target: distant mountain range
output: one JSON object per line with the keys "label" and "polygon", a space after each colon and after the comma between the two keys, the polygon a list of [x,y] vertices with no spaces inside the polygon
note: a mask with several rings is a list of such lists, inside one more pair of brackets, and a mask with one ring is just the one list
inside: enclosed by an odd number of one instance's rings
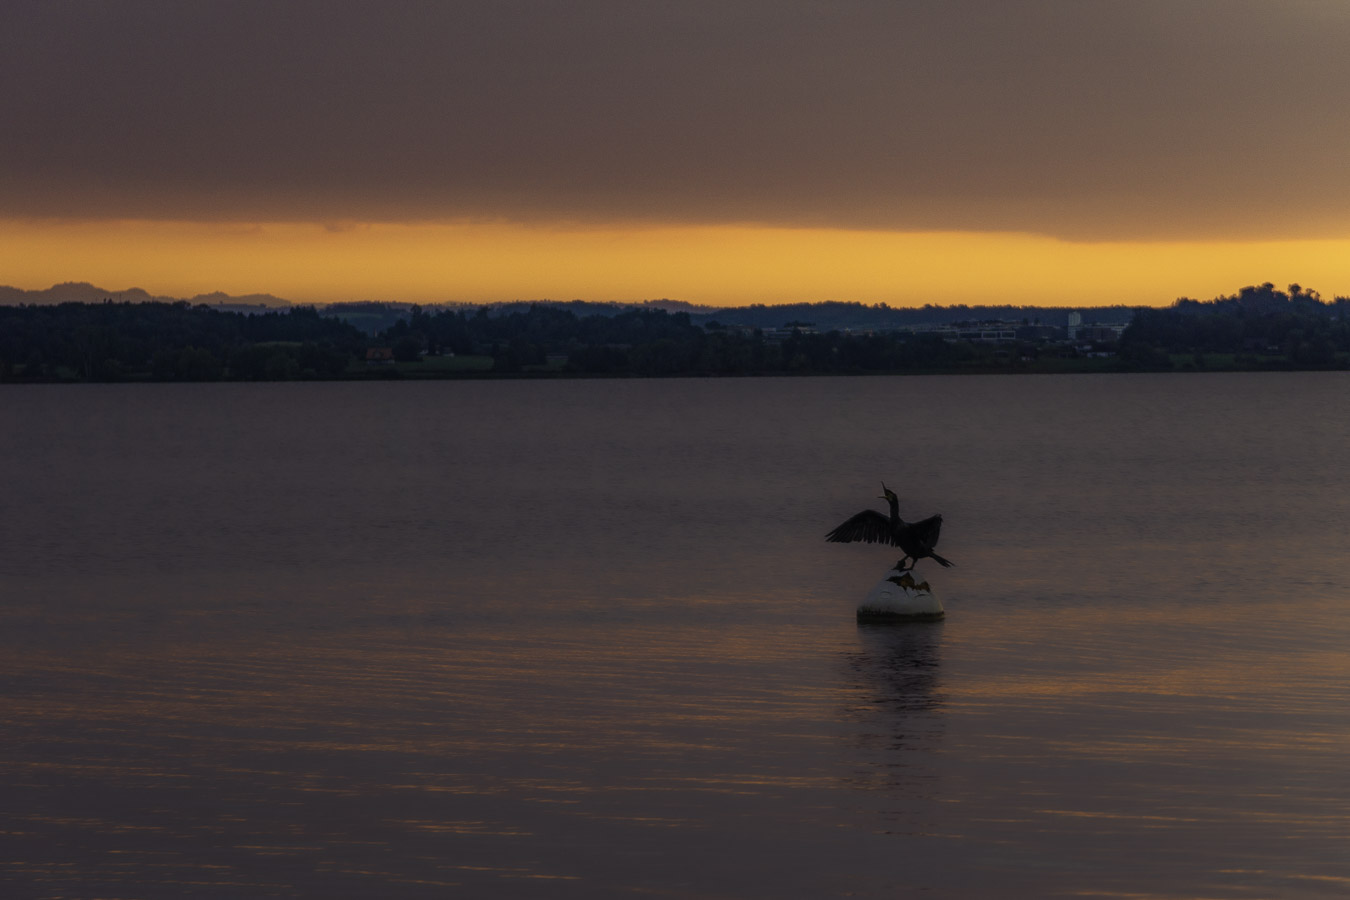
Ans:
{"label": "distant mountain range", "polygon": [[[1070,312],[1080,312],[1085,323],[1117,324],[1130,322],[1135,308],[1124,306],[1047,307],[1003,305],[898,307],[834,301],[739,307],[701,306],[678,300],[663,299],[629,303],[543,300],[479,304],[420,304],[424,309],[489,307],[493,314],[504,315],[539,304],[566,309],[579,316],[598,315],[612,316],[636,308],[688,314],[694,324],[718,323],[724,326],[773,329],[796,326],[813,328],[821,332],[832,330],[875,331],[968,321],[1015,321],[1063,327]],[[49,305],[69,302],[98,303],[111,299],[116,302],[180,302],[238,311],[251,311],[259,308],[284,309],[299,305],[267,293],[235,296],[219,292],[184,298],[152,295],[138,287],[114,292],[85,282],[68,282],[43,290],[26,290],[0,285],[0,305]],[[374,334],[406,316],[415,303],[370,301],[314,304],[321,311],[349,321]]]}
{"label": "distant mountain range", "polygon": [[0,305],[50,305],[70,302],[83,303],[99,303],[109,299],[118,302],[158,302],[173,303],[185,300],[193,305],[258,307],[262,306],[284,308],[292,306],[292,302],[267,294],[232,296],[222,292],[200,294],[190,298],[180,298],[152,295],[143,289],[134,287],[118,291],[113,291],[84,282],[65,282],[44,290],[27,290],[0,285]]}
{"label": "distant mountain range", "polygon": [[[662,309],[672,313],[687,313],[693,323],[704,326],[714,322],[725,326],[770,329],[798,327],[820,331],[882,331],[967,322],[997,321],[1065,327],[1070,313],[1079,312],[1084,323],[1125,324],[1131,321],[1136,307],[1122,306],[1051,307],[1000,305],[894,307],[884,303],[869,305],[857,302],[830,301],[720,308],[694,305],[679,301],[655,300],[628,304],[603,304],[580,301],[550,302],[546,305],[570,310],[577,316],[612,315],[632,309]],[[497,315],[527,309],[531,302],[488,304]]]}
{"label": "distant mountain range", "polygon": [[[321,309],[358,309],[409,310],[416,304],[409,302],[366,301],[300,304],[269,294],[230,295],[219,291],[187,298],[151,294],[140,287],[112,290],[85,282],[66,282],[41,290],[28,290],[0,284],[0,305],[50,305],[70,302],[81,303],[99,303],[110,299],[116,302],[155,302],[174,303],[186,301],[192,305],[266,307],[287,308],[297,305],[315,306]],[[598,312],[611,313],[632,308],[659,308],[671,312],[686,312],[697,314],[721,311],[720,307],[699,306],[682,301],[662,299],[630,303],[589,303],[582,301],[536,301],[542,304],[575,307],[583,306]],[[466,303],[421,303],[422,308],[444,308],[467,307],[476,309],[484,305],[495,307],[530,306],[530,302],[514,301],[488,304]]]}

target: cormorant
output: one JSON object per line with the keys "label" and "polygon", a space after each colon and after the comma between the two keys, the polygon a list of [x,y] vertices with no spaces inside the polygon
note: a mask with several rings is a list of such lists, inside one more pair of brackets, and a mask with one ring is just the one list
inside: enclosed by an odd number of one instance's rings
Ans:
{"label": "cormorant", "polygon": [[878,511],[868,509],[854,515],[826,535],[826,541],[847,542],[887,543],[901,548],[906,554],[895,567],[902,572],[913,568],[920,558],[931,558],[945,568],[954,564],[932,551],[938,541],[942,522],[942,515],[935,515],[917,522],[909,523],[901,519],[898,512],[898,496],[883,484],[883,499],[888,501],[890,509],[889,519]]}

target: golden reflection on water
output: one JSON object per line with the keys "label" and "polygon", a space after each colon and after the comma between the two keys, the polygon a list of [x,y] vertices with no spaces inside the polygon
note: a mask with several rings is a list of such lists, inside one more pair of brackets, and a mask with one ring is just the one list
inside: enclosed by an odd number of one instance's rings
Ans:
{"label": "golden reflection on water", "polygon": [[[472,860],[517,860],[513,845],[538,839],[539,810],[550,834],[573,822],[592,830],[645,829],[668,833],[706,829],[708,803],[781,802],[786,797],[836,789],[831,772],[804,773],[791,763],[801,746],[829,749],[830,741],[807,724],[829,714],[831,699],[818,685],[794,677],[801,653],[757,638],[756,629],[638,628],[605,643],[591,633],[412,635],[402,631],[244,644],[191,640],[150,646],[85,648],[78,659],[19,651],[0,666],[26,688],[0,697],[0,726],[40,741],[46,752],[9,756],[0,766],[6,778],[28,785],[18,796],[37,807],[87,806],[64,787],[80,783],[107,793],[99,815],[36,814],[14,804],[0,818],[30,845],[112,847],[88,856],[77,869],[0,854],[0,868],[32,882],[118,883],[128,865],[143,884],[289,891],[286,879],[249,881],[238,876],[270,859],[296,861],[316,874],[393,884],[462,885],[464,879],[408,878],[408,866],[342,865],[336,859],[436,841],[464,844],[448,855],[423,855],[425,874],[458,872],[463,877],[571,882],[583,878],[565,867],[477,864]],[[769,763],[746,767],[745,744],[767,739]],[[334,803],[404,814],[353,818]],[[162,854],[162,862],[128,863],[135,854]],[[764,678],[766,665],[783,677]]]}
{"label": "golden reflection on water", "polygon": [[[0,561],[0,896],[235,897],[517,895],[537,884],[552,896],[1005,896],[1323,897],[1344,890],[1350,775],[1343,756],[1350,724],[1344,523],[1350,510],[1346,373],[1275,373],[1246,376],[702,380],[376,385],[28,385],[6,395],[0,453],[9,479]],[[959,567],[939,573],[948,620],[925,628],[858,629],[851,616],[877,548],[824,545],[819,533],[894,470],[901,447],[917,505],[949,516],[943,540]],[[889,415],[901,397],[917,414]]]}
{"label": "golden reflection on water", "polygon": [[[1341,885],[1334,858],[1296,873],[1280,866],[1272,839],[1332,847],[1350,828],[1350,811],[1340,759],[1350,721],[1331,713],[1348,667],[1333,637],[1253,646],[1259,623],[1227,612],[1128,610],[1116,617],[1085,607],[1033,625],[1019,611],[966,610],[942,623],[886,628],[790,621],[773,626],[679,622],[524,629],[382,628],[232,640],[181,635],[176,641],[85,646],[66,654],[18,648],[0,667],[12,689],[0,697],[0,725],[20,749],[0,762],[9,789],[0,823],[14,850],[0,855],[0,876],[32,885],[123,884],[297,895],[348,885],[483,891],[502,881],[654,888],[681,875],[670,849],[736,846],[745,854],[899,853],[849,889],[878,895],[904,875],[940,885],[943,868],[957,858],[978,860],[979,885],[1094,896],[1023,862],[1029,848],[1049,840],[1095,872],[1096,896],[1247,896],[1242,883]],[[1122,852],[1176,875],[1175,844],[1209,846],[1213,831],[1235,847],[1210,851],[1210,889],[1175,895],[1109,889],[1134,877],[1111,867]],[[642,848],[629,863],[606,858],[602,847]],[[1195,653],[1196,636],[1233,653]],[[1239,855],[1260,866],[1219,865]]]}

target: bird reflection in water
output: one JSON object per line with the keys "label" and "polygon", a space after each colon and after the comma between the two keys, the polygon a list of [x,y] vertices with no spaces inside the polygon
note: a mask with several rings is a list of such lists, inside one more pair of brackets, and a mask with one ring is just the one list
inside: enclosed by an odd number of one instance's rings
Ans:
{"label": "bird reflection in water", "polygon": [[942,732],[943,695],[940,676],[942,622],[858,626],[858,649],[845,654],[846,697],[845,718],[855,723],[854,742],[863,753],[863,766],[854,772],[854,787],[875,790],[924,778],[928,771],[927,756],[938,750]]}

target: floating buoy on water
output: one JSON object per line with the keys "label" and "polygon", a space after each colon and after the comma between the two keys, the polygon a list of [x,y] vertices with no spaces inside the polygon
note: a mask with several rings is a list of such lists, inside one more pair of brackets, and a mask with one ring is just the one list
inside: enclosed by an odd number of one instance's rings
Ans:
{"label": "floating buoy on water", "polygon": [[942,604],[933,594],[927,581],[917,582],[911,572],[893,568],[869,593],[857,610],[857,621],[869,623],[936,621],[942,619],[945,614]]}

